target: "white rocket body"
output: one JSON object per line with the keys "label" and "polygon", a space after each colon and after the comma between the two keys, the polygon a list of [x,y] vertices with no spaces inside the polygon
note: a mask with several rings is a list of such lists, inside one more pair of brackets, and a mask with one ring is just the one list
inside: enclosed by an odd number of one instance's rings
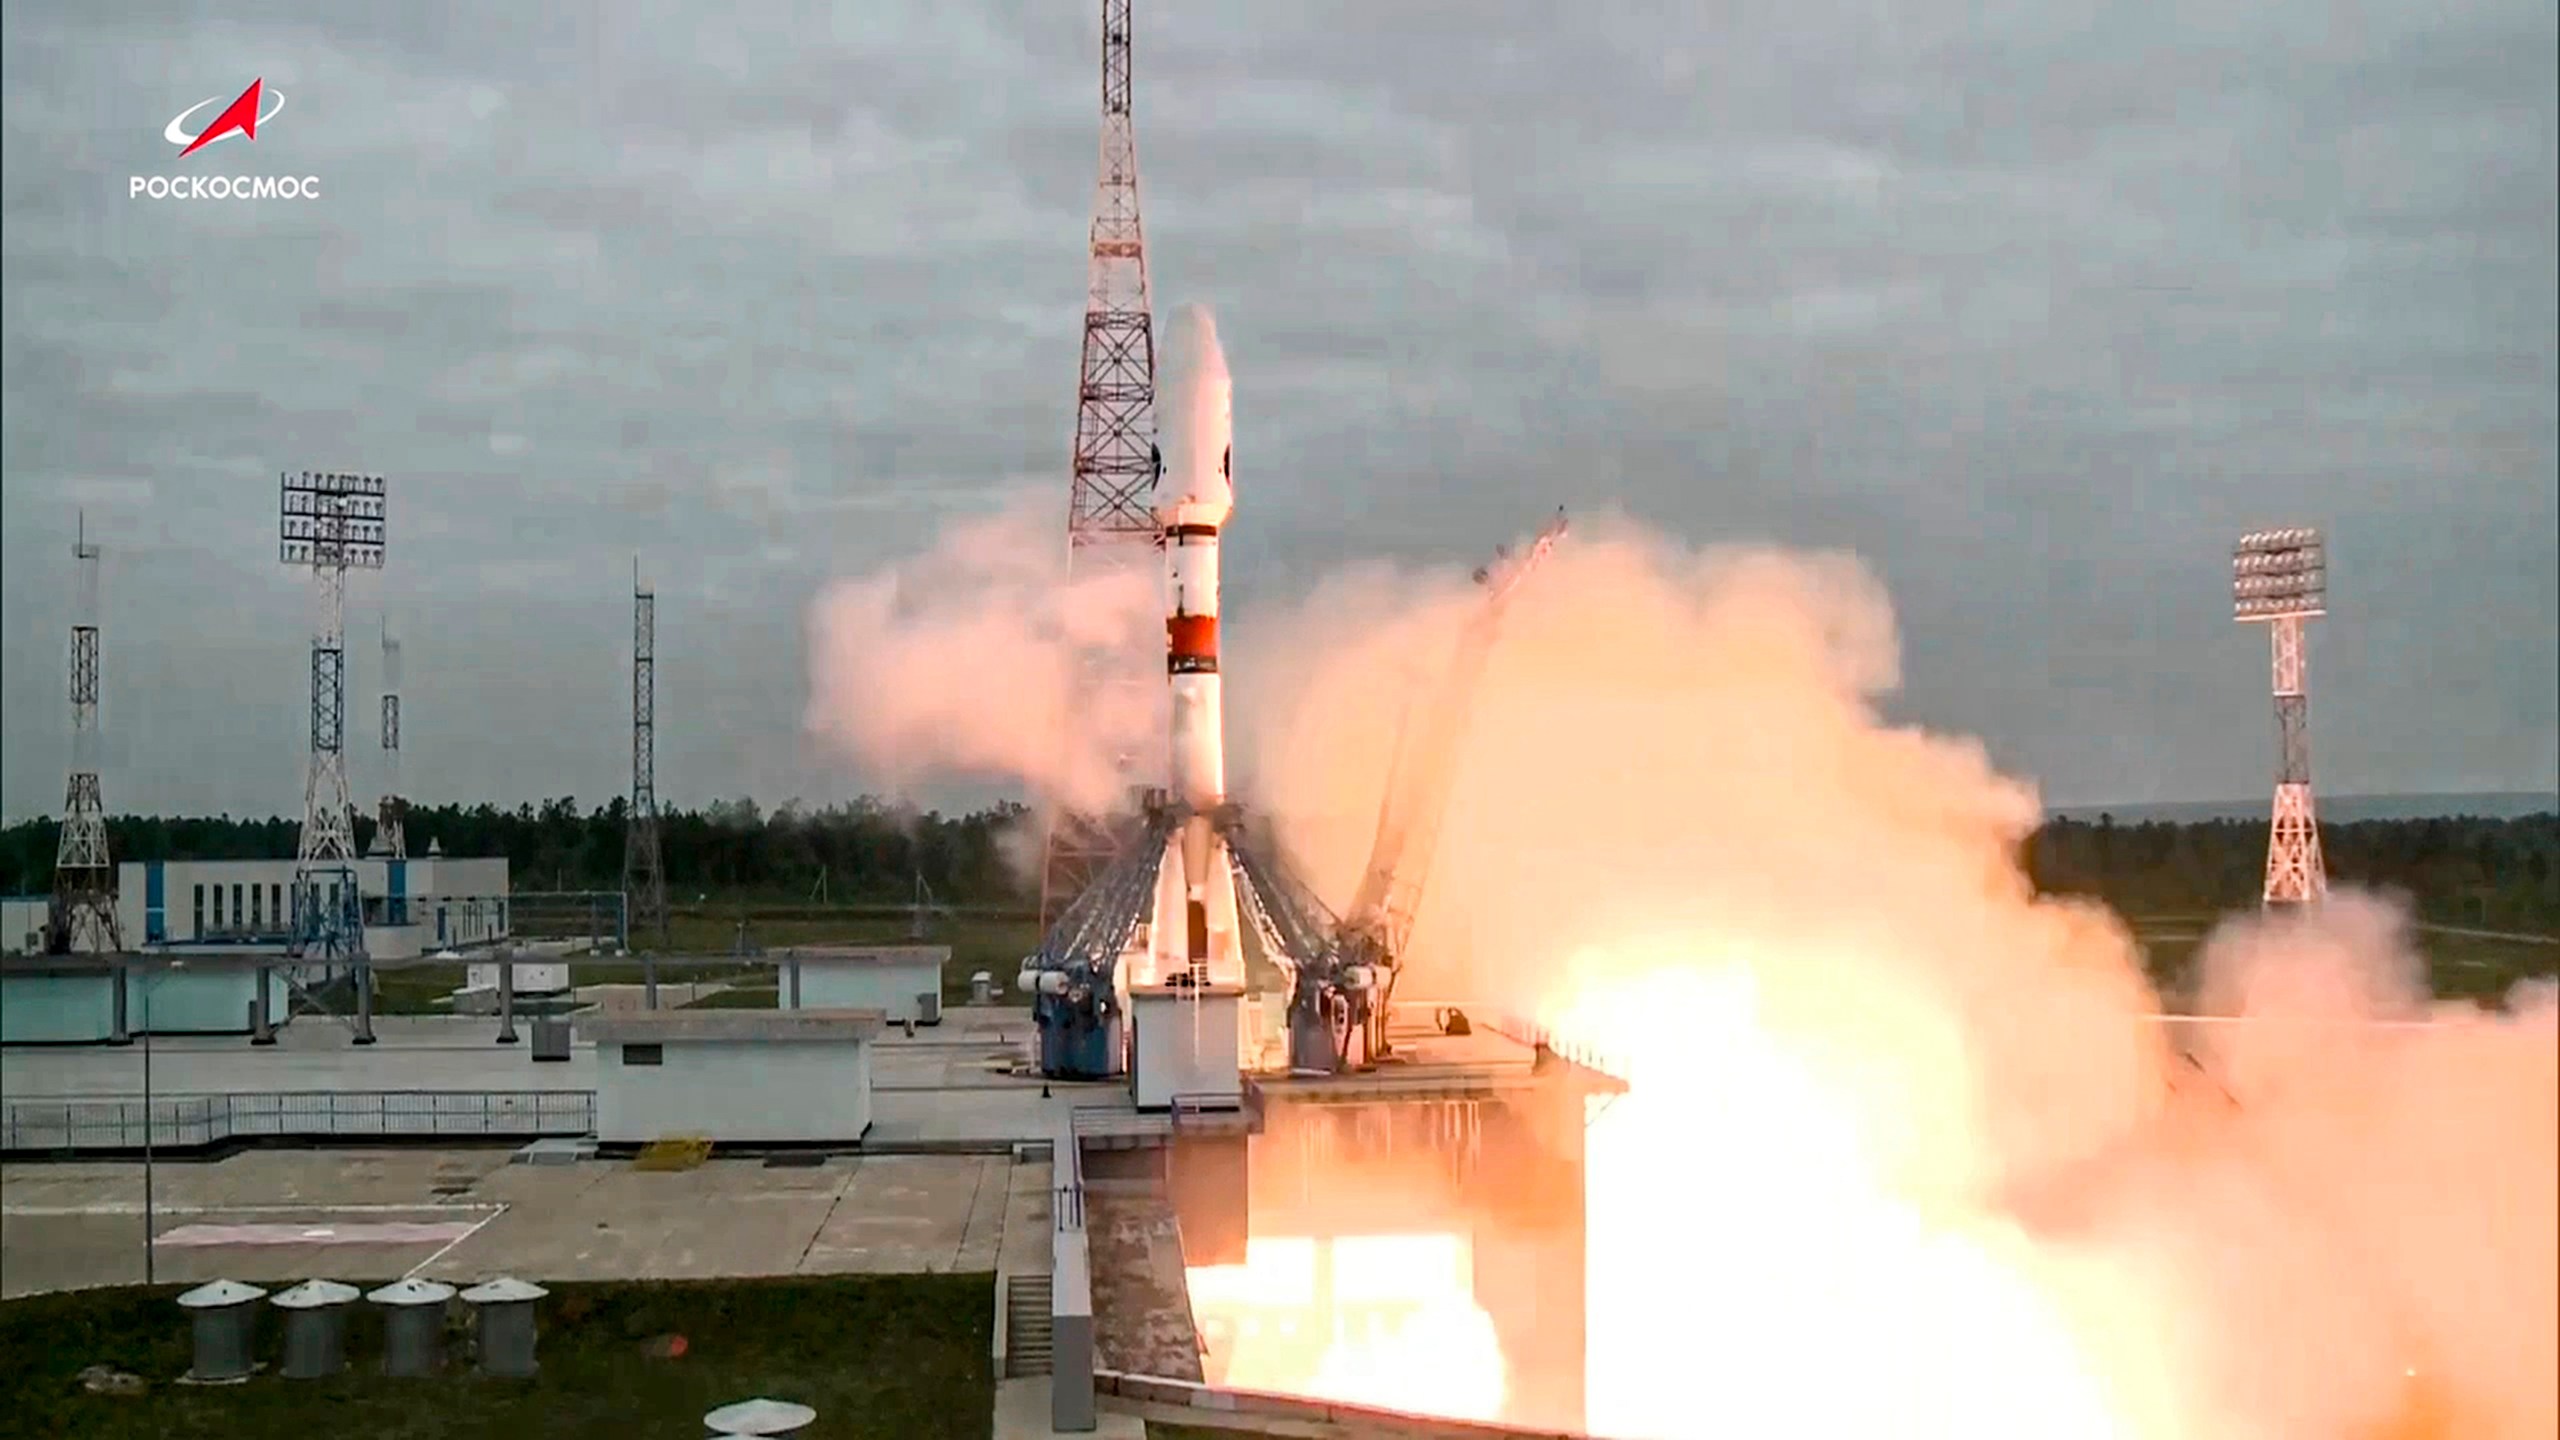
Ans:
{"label": "white rocket body", "polygon": [[1198,983],[1241,984],[1244,977],[1236,893],[1226,847],[1215,833],[1211,813],[1226,802],[1218,625],[1220,543],[1232,505],[1230,388],[1213,332],[1204,326],[1205,342],[1193,393],[1188,455],[1159,479],[1153,504],[1162,532],[1167,581],[1168,674],[1171,691],[1169,772],[1172,797],[1191,813],[1172,839],[1160,873],[1150,939],[1153,979],[1161,984],[1186,971]]}

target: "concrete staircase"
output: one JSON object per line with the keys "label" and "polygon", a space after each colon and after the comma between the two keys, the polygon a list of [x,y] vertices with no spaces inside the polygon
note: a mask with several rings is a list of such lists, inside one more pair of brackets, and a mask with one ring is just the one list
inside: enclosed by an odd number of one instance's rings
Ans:
{"label": "concrete staircase", "polygon": [[1014,1273],[1007,1279],[1007,1297],[1005,1375],[1009,1378],[1050,1374],[1052,1366],[1052,1280],[1049,1274]]}

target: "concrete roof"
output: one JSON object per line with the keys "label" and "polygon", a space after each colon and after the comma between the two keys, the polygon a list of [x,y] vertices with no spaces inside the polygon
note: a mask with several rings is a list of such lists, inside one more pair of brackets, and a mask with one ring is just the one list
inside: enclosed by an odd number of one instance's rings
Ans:
{"label": "concrete roof", "polygon": [[876,1038],[886,1027],[886,1013],[878,1009],[833,1008],[792,1010],[755,1010],[677,1009],[606,1012],[573,1016],[573,1027],[580,1037],[598,1043],[728,1042],[802,1042]]}
{"label": "concrete roof", "polygon": [[788,947],[785,958],[796,958],[803,962],[874,964],[948,963],[952,952],[949,946],[891,946],[801,945]]}

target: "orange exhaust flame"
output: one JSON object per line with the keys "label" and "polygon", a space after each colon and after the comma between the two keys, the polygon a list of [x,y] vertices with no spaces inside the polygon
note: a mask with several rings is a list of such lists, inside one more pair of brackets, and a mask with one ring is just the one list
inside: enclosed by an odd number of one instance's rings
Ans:
{"label": "orange exhaust flame", "polygon": [[1476,1420],[1499,1419],[1506,1391],[1503,1363],[1491,1320],[1472,1298],[1470,1245],[1462,1236],[1442,1234],[1251,1238],[1243,1265],[1195,1267],[1186,1272],[1193,1308],[1208,1343],[1207,1372],[1212,1383]]}

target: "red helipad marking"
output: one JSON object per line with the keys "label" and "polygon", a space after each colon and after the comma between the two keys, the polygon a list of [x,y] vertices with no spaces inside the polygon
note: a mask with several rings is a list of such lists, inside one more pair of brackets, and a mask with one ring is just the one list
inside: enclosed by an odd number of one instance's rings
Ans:
{"label": "red helipad marking", "polygon": [[306,1244],[438,1244],[458,1239],[474,1228],[475,1222],[375,1222],[336,1224],[283,1223],[218,1224],[190,1224],[174,1228],[157,1237],[161,1246],[275,1245]]}

